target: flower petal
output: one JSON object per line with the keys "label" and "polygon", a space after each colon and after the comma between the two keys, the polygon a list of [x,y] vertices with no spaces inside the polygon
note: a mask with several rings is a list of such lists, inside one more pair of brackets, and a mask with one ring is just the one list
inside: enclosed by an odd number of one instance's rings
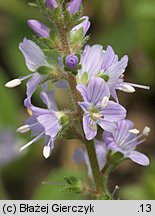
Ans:
{"label": "flower petal", "polygon": [[119,56],[115,55],[114,51],[111,46],[108,46],[105,52],[103,61],[102,66],[102,70],[103,68],[104,72],[110,67],[116,63],[118,62],[118,57]]}
{"label": "flower petal", "polygon": [[74,153],[72,158],[75,163],[86,163],[85,159],[85,155],[86,151],[85,153],[84,149],[80,148],[78,149],[76,149]]}
{"label": "flower petal", "polygon": [[105,142],[103,140],[99,140],[95,139],[94,141],[96,153],[97,158],[99,166],[100,171],[101,170],[103,169],[105,165],[107,160],[106,159],[107,154],[107,150]]}
{"label": "flower petal", "polygon": [[115,86],[111,86],[110,91],[112,97],[114,98],[117,103],[119,103],[118,96],[117,97]]}
{"label": "flower petal", "polygon": [[34,114],[36,116],[47,114],[50,114],[52,112],[50,110],[37,107],[33,106],[31,103],[31,99],[30,98],[26,98],[24,101],[24,104],[26,108],[27,106],[28,110],[29,108],[33,115]]}
{"label": "flower petal", "polygon": [[84,102],[78,102],[81,107],[85,113],[89,113],[88,109],[92,107],[91,106],[90,103]]}
{"label": "flower petal", "polygon": [[29,79],[26,85],[27,87],[27,92],[26,90],[27,97],[31,98],[31,97],[39,85],[40,83],[41,85],[41,83],[46,77],[47,76],[40,75],[40,74],[36,72],[37,73],[34,73],[32,77],[30,78],[32,79]]}
{"label": "flower petal", "polygon": [[84,21],[76,26],[71,30],[71,34],[73,34],[81,28],[83,27],[84,31],[84,36],[86,34],[90,27],[89,17],[88,16],[84,16],[79,19],[81,20],[86,19]]}
{"label": "flower petal", "polygon": [[54,99],[55,90],[53,90],[49,92],[41,92],[40,96],[42,100],[47,106],[49,110],[57,111],[58,109]]}
{"label": "flower petal", "polygon": [[101,119],[96,122],[102,127],[100,128],[104,129],[105,131],[114,132],[117,128],[116,123],[104,120]]}
{"label": "flower petal", "polygon": [[126,109],[122,106],[119,104],[112,101],[110,101],[106,104],[108,105],[99,112],[102,113],[104,117],[105,120],[113,122],[116,122],[125,118],[126,116]]}
{"label": "flower petal", "polygon": [[128,56],[124,56],[120,61],[111,66],[112,67],[107,68],[106,73],[107,74],[109,75],[109,79],[108,82],[109,84],[116,83],[116,82],[119,78],[124,72],[126,67],[127,67],[128,60]]}
{"label": "flower petal", "polygon": [[149,164],[149,160],[147,156],[137,151],[132,151],[127,157],[131,159],[133,161],[139,164],[144,166],[148,166]]}
{"label": "flower petal", "polygon": [[87,140],[91,140],[96,136],[97,132],[97,127],[96,123],[92,120],[91,119],[89,116],[90,115],[85,115],[83,118],[83,126],[86,137]]}
{"label": "flower petal", "polygon": [[101,70],[101,66],[103,61],[104,55],[101,45],[95,45],[91,47],[88,45],[87,45],[84,50],[81,56],[81,60],[80,64],[82,65],[82,69],[80,70],[79,71],[79,76],[81,77],[84,72],[88,72],[88,76],[91,78],[94,75],[98,74]]}
{"label": "flower petal", "polygon": [[87,90],[87,87],[83,84],[78,84],[76,87],[77,89],[81,94],[84,100],[84,101],[89,102]]}
{"label": "flower petal", "polygon": [[31,130],[32,136],[36,136],[40,134],[43,130],[42,124],[41,126],[37,121],[36,117],[33,115],[31,116],[24,122],[27,126],[28,124]]}
{"label": "flower petal", "polygon": [[49,66],[48,61],[47,63],[46,58],[43,52],[37,44],[36,46],[36,43],[32,41],[25,38],[24,37],[23,43],[22,41],[19,45],[19,48],[23,54],[25,59],[26,63],[27,66],[30,71],[36,71],[37,68],[43,65]]}
{"label": "flower petal", "polygon": [[67,80],[60,80],[56,82],[55,85],[57,88],[62,88],[67,89],[71,88],[69,86],[69,84]]}
{"label": "flower petal", "polygon": [[83,0],[72,0],[68,3],[67,8],[68,12],[69,10],[70,15],[72,15],[72,16],[78,12],[80,8],[82,1]]}
{"label": "flower petal", "polygon": [[94,103],[92,104],[96,105],[102,101],[104,97],[108,97],[109,99],[110,95],[109,89],[105,81],[102,79],[98,77],[93,77],[90,81],[88,85],[87,92],[89,102]]}
{"label": "flower petal", "polygon": [[122,143],[122,141],[126,139],[127,134],[129,133],[128,131],[133,128],[133,122],[129,120],[125,119],[123,120],[122,120],[118,122],[117,123],[117,130],[114,135],[115,139],[117,143]]}
{"label": "flower petal", "polygon": [[58,119],[54,113],[54,112],[52,113],[38,116],[37,119],[40,124],[44,127],[45,133],[47,135],[51,137],[52,138],[56,137],[57,133],[60,131],[61,127],[60,123],[59,125],[59,121]]}

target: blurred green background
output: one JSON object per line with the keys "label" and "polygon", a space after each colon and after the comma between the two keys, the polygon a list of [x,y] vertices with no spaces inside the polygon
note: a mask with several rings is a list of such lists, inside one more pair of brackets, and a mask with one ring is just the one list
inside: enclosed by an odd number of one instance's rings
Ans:
{"label": "blurred green background", "polygon": [[[81,144],[75,140],[63,143],[57,143],[51,158],[46,161],[42,155],[42,141],[36,143],[21,155],[10,156],[13,148],[18,144],[21,146],[30,140],[30,134],[26,135],[17,135],[16,130],[28,116],[23,104],[25,96],[25,84],[13,89],[4,88],[4,84],[11,79],[28,74],[29,72],[25,65],[23,57],[18,48],[19,43],[26,37],[32,39],[32,31],[27,27],[27,19],[38,19],[44,21],[38,11],[27,6],[28,0],[0,0],[0,87],[0,96],[1,100],[0,105],[0,147],[0,181],[0,199],[80,199],[84,198],[79,195],[65,194],[60,191],[63,183],[63,176],[70,175],[74,175],[82,179],[86,179],[86,170],[73,163],[71,159],[72,154],[75,148]],[[120,101],[128,110],[128,118],[134,121],[136,127],[142,130],[146,124],[151,127],[151,133],[147,142],[140,146],[139,150],[147,154],[151,161],[151,165],[147,168],[137,165],[130,161],[125,162],[111,175],[110,186],[112,192],[114,189],[115,185],[119,185],[120,189],[117,195],[120,199],[155,199],[155,132],[155,30],[155,0],[84,0],[85,14],[89,16],[92,23],[89,33],[91,35],[90,44],[98,43],[102,44],[105,49],[109,44],[113,47],[116,53],[121,57],[125,54],[129,54],[129,65],[125,74],[125,79],[130,82],[152,86],[150,91],[139,89],[133,94],[119,93]],[[1,139],[5,132],[7,133],[6,137],[13,136],[12,141],[8,145],[9,139]],[[56,98],[62,102],[60,96],[63,93],[59,91]],[[51,182],[58,182],[58,184],[43,184],[44,181]],[[35,101],[39,100],[36,96]],[[7,143],[8,147],[3,146]]]}

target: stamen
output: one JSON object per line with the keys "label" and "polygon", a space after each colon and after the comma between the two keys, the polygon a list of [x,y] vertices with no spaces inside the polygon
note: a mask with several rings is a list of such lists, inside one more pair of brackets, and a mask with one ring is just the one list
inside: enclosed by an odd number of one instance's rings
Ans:
{"label": "stamen", "polygon": [[5,84],[5,87],[9,88],[13,88],[20,85],[21,83],[21,79],[14,79],[10,81]]}
{"label": "stamen", "polygon": [[66,183],[64,182],[49,182],[43,181],[42,184],[51,184],[55,185],[53,184],[62,185],[66,185]]}
{"label": "stamen", "polygon": [[140,136],[135,137],[126,143],[125,142],[128,138],[131,134],[132,133],[136,135],[139,133],[139,130],[135,129],[131,129],[127,131],[129,132],[125,137],[119,144],[119,146],[121,146],[125,143],[125,145],[127,145],[131,143],[133,141],[134,141],[139,138],[143,136],[143,134],[139,135]]}
{"label": "stamen", "polygon": [[135,137],[126,143],[126,146],[130,144],[135,141],[136,141],[142,137],[144,137],[144,134],[140,134],[140,135]]}
{"label": "stamen", "polygon": [[35,124],[28,125],[24,125],[20,127],[15,131],[21,133],[25,133],[29,131],[30,131],[31,127],[32,127],[38,124],[39,123],[33,123]]}
{"label": "stamen", "polygon": [[32,110],[29,108],[27,108],[27,111],[30,116],[32,116]]}
{"label": "stamen", "polygon": [[29,75],[21,77],[20,80],[22,81],[32,76],[34,74],[29,74]]}
{"label": "stamen", "polygon": [[128,84],[134,87],[140,88],[148,90],[150,90],[150,86],[140,85],[139,84],[127,83]]}
{"label": "stamen", "polygon": [[128,93],[134,93],[135,91],[135,90],[131,85],[124,83],[123,84],[123,85],[119,87],[118,88],[118,89]]}
{"label": "stamen", "polygon": [[146,136],[148,136],[150,132],[150,128],[146,126],[143,131],[143,134]]}
{"label": "stamen", "polygon": [[98,119],[101,118],[102,115],[98,113],[93,113],[92,115],[94,119]]}
{"label": "stamen", "polygon": [[136,143],[136,145],[138,145],[146,141],[146,138],[143,139]]}
{"label": "stamen", "polygon": [[19,149],[20,152],[24,150],[25,149],[38,140],[43,136],[44,132],[43,132],[40,134],[32,140],[25,145]]}
{"label": "stamen", "polygon": [[105,96],[102,101],[101,105],[104,109],[106,107],[109,100],[110,99],[106,96]]}
{"label": "stamen", "polygon": [[49,156],[50,158],[51,150],[51,149],[49,145],[45,145],[47,146],[44,146],[43,151],[43,156],[47,159]]}
{"label": "stamen", "polygon": [[14,79],[10,81],[5,84],[5,87],[9,88],[13,88],[20,85],[22,82],[24,80],[32,76],[34,74],[30,74],[26,76],[20,78]]}
{"label": "stamen", "polygon": [[120,186],[116,185],[112,194],[112,197],[113,199],[116,193],[119,189],[119,187]]}
{"label": "stamen", "polygon": [[28,125],[24,125],[20,127],[15,131],[21,133],[25,133],[29,131],[30,131],[30,126]]}
{"label": "stamen", "polygon": [[140,131],[136,129],[132,129],[128,131],[129,133],[138,134],[139,132]]}

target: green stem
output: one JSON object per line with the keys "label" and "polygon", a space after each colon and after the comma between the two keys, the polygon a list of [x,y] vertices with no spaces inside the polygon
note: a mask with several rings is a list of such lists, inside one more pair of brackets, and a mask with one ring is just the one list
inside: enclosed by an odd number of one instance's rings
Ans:
{"label": "green stem", "polygon": [[107,166],[104,173],[102,173],[103,177],[103,182],[106,195],[108,199],[112,199],[112,197],[108,187],[108,182],[111,172],[113,172],[115,168],[115,165],[112,164],[112,165]]}
{"label": "green stem", "polygon": [[110,162],[110,160],[109,160],[101,172],[102,172],[103,180],[104,187],[106,196],[107,196],[107,199],[113,199],[113,198],[109,190],[108,185],[109,178],[112,172],[114,172],[114,171],[116,168],[123,160],[120,160],[114,163]]}
{"label": "green stem", "polygon": [[96,189],[98,193],[99,198],[103,196],[104,194],[104,189],[102,177],[101,173],[99,169],[98,161],[97,160],[95,148],[94,143],[93,141],[89,141],[85,140],[85,144],[89,158],[90,163],[92,172],[96,187]]}

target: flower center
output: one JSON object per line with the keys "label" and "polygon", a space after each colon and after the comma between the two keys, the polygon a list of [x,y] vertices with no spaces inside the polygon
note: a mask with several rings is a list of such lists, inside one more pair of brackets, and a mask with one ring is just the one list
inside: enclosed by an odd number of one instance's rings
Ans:
{"label": "flower center", "polygon": [[101,118],[102,116],[98,111],[98,110],[95,106],[91,106],[93,107],[89,109],[90,114],[90,118],[94,121],[95,121]]}
{"label": "flower center", "polygon": [[93,119],[97,120],[97,119],[101,118],[102,115],[98,113],[92,113],[92,115]]}

